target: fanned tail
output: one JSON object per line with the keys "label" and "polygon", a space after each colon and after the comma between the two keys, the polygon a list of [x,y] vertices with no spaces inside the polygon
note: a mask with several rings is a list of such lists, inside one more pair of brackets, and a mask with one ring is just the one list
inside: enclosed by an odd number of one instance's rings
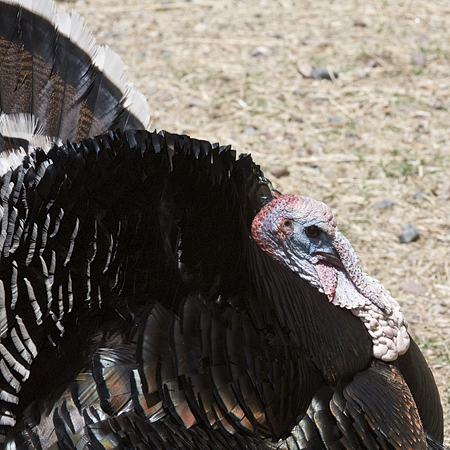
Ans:
{"label": "fanned tail", "polygon": [[[39,124],[42,134],[54,140],[75,141],[105,133],[113,129],[146,129],[149,124],[148,106],[143,96],[128,86],[121,59],[108,48],[97,46],[93,37],[86,29],[83,21],[75,12],[71,15],[61,11],[55,11],[53,3],[48,0],[3,0],[0,5],[0,112],[4,115],[20,115],[32,116]],[[3,134],[3,140],[7,141],[10,136]]]}

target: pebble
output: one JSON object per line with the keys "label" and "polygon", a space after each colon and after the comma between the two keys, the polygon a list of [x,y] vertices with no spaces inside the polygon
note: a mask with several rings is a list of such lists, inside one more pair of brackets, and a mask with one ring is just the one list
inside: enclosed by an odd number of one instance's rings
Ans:
{"label": "pebble", "polygon": [[346,123],[347,119],[345,117],[337,116],[331,116],[329,119],[329,123],[332,124],[338,125]]}
{"label": "pebble", "polygon": [[444,108],[444,107],[441,101],[436,101],[435,103],[431,105],[432,108],[438,110],[440,110]]}
{"label": "pebble", "polygon": [[420,190],[414,194],[413,197],[414,200],[425,200],[427,196],[425,192],[422,190]]}
{"label": "pebble", "polygon": [[306,78],[310,78],[311,77],[312,69],[313,69],[311,65],[307,63],[299,63],[297,66],[297,68],[299,72],[302,76]]}
{"label": "pebble", "polygon": [[270,172],[274,177],[279,178],[284,177],[289,175],[290,173],[286,166],[280,165],[275,165],[270,167]]}
{"label": "pebble", "polygon": [[367,26],[366,22],[362,21],[364,20],[359,19],[355,19],[353,23],[354,26],[362,27],[366,27]]}
{"label": "pebble", "polygon": [[415,241],[419,238],[420,233],[416,227],[410,224],[408,224],[403,230],[400,236],[399,237],[400,242],[403,243],[409,243]]}
{"label": "pebble", "polygon": [[366,67],[371,68],[379,67],[380,65],[381,64],[377,61],[371,58],[367,61],[366,66]]}
{"label": "pebble", "polygon": [[[316,68],[307,63],[299,63],[297,66],[298,71],[302,76],[306,78],[319,79],[324,79],[331,80],[332,78],[328,69],[326,68]],[[338,78],[338,73],[333,71],[332,74],[334,78]]]}
{"label": "pebble", "polygon": [[[324,68],[313,68],[311,74],[311,78],[316,79],[323,79],[332,80],[332,77],[328,69]],[[332,74],[334,78],[338,78],[338,73],[333,71],[332,70]]]}
{"label": "pebble", "polygon": [[257,134],[256,133],[256,128],[252,126],[249,126],[245,128],[243,132],[244,135],[249,135],[249,136]]}
{"label": "pebble", "polygon": [[307,149],[307,153],[311,155],[315,155],[322,154],[324,149],[323,148],[319,143],[315,142],[316,143],[312,143]]}
{"label": "pebble", "polygon": [[394,204],[391,200],[385,199],[376,203],[374,207],[378,209],[387,209],[392,208]]}
{"label": "pebble", "polygon": [[270,52],[271,52],[269,48],[264,46],[257,46],[252,52],[252,56],[255,57],[265,57],[269,56]]}
{"label": "pebble", "polygon": [[187,99],[187,103],[188,107],[196,107],[204,109],[208,106],[208,103],[200,99],[194,97],[190,97],[192,98]]}

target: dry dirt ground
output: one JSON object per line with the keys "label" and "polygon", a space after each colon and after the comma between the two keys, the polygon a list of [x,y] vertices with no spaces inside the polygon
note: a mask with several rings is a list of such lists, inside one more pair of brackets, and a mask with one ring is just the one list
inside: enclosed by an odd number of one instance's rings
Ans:
{"label": "dry dirt ground", "polygon": [[[150,103],[154,127],[232,145],[241,152],[249,152],[282,192],[306,194],[326,202],[333,208],[339,224],[358,252],[365,271],[381,280],[401,304],[410,323],[410,330],[426,355],[438,382],[445,410],[448,443],[450,439],[450,331],[449,264],[450,235],[449,198],[450,132],[448,128],[450,100],[450,3],[446,0],[316,0],[312,1],[266,0],[169,2],[145,0],[83,0],[59,2],[59,6],[67,10],[73,9],[84,16],[100,44],[107,44],[123,58],[132,83],[144,93]],[[339,76],[331,80],[304,79],[299,70],[300,63],[336,72]],[[408,244],[399,243],[399,235],[406,224],[413,224],[420,232],[420,239]],[[376,207],[381,200],[392,201],[391,208]]]}

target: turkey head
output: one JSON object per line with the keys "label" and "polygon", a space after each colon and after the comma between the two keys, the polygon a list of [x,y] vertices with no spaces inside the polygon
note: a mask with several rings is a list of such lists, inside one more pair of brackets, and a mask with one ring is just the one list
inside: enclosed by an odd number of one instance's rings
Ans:
{"label": "turkey head", "polygon": [[397,302],[379,281],[362,272],[359,260],[351,244],[339,230],[331,210],[326,204],[307,197],[290,195],[281,195],[262,208],[252,223],[252,236],[263,251],[269,254],[275,259],[288,267],[328,297],[331,304],[348,309],[362,320],[370,335],[373,343],[373,356],[384,361],[393,361],[409,349],[409,337],[407,331],[407,324]]}

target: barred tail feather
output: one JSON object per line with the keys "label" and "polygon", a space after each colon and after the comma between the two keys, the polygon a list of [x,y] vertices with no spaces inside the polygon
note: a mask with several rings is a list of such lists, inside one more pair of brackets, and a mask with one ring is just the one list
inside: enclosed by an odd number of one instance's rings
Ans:
{"label": "barred tail feather", "polygon": [[32,114],[41,124],[44,134],[52,138],[74,141],[104,133],[112,129],[145,129],[149,123],[149,108],[142,96],[138,96],[128,85],[120,58],[107,48],[97,46],[93,37],[86,29],[84,22],[78,15],[55,10],[50,0],[3,0],[0,5],[0,111],[4,114]]}

